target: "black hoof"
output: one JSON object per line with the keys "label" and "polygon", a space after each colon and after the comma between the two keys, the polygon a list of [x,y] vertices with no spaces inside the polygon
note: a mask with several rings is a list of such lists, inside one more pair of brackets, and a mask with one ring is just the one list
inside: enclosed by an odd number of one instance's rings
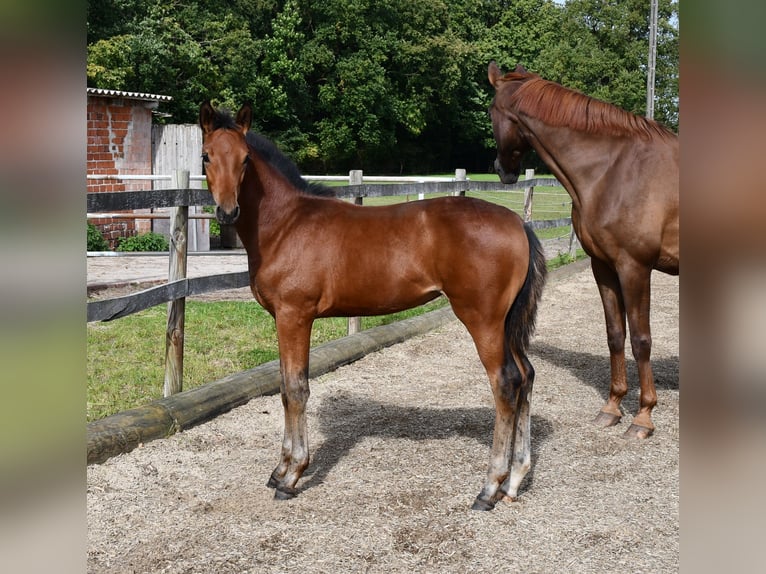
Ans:
{"label": "black hoof", "polygon": [[267,482],[266,486],[270,488],[278,488],[279,484],[279,481],[272,475]]}
{"label": "black hoof", "polygon": [[494,509],[496,503],[489,501],[477,497],[472,505],[471,509],[477,511],[490,511]]}
{"label": "black hoof", "polygon": [[295,489],[287,488],[276,488],[274,496],[274,500],[289,500],[293,498],[297,495],[297,491]]}

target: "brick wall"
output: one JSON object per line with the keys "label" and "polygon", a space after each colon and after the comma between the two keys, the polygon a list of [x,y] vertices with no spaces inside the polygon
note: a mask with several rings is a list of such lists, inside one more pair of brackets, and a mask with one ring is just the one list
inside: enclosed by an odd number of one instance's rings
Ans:
{"label": "brick wall", "polygon": [[[152,102],[127,98],[95,96],[89,94],[87,105],[87,174],[111,175],[124,174],[144,175],[152,173],[151,127],[152,121],[151,109],[156,105]],[[89,221],[98,226],[113,250],[116,246],[116,239],[150,231],[150,220],[130,220],[94,219]],[[88,180],[88,192],[107,192],[151,189],[151,181]]]}

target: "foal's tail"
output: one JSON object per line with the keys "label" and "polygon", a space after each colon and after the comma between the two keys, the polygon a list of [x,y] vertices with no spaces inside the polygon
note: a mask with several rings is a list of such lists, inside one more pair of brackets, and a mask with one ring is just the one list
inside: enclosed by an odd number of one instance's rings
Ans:
{"label": "foal's tail", "polygon": [[525,224],[524,228],[528,239],[530,254],[526,279],[512,306],[506,318],[505,325],[506,340],[510,348],[526,355],[531,337],[534,332],[538,305],[543,289],[547,275],[547,270],[545,256],[540,242],[530,225]]}

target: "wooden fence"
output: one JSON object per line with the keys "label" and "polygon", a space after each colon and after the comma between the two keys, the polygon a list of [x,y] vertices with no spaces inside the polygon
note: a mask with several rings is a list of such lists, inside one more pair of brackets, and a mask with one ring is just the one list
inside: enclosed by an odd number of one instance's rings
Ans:
{"label": "wooden fence", "polygon": [[[176,171],[173,176],[159,176],[172,179],[172,188],[137,191],[87,193],[87,217],[97,217],[101,214],[127,210],[158,208],[170,208],[169,274],[167,283],[126,296],[89,302],[87,306],[87,322],[108,321],[120,318],[169,301],[166,339],[164,397],[182,391],[185,297],[193,295],[250,286],[248,271],[191,278],[186,277],[189,206],[214,206],[211,194],[205,189],[189,189],[189,171]],[[337,197],[354,200],[356,204],[363,204],[364,198],[416,195],[420,200],[427,194],[447,193],[461,196],[468,192],[524,190],[524,219],[537,229],[571,225],[571,218],[537,221],[531,221],[532,198],[535,186],[562,186],[555,178],[534,178],[534,170],[527,170],[526,179],[515,184],[506,185],[496,182],[483,182],[467,180],[465,170],[456,170],[455,178],[365,178],[379,183],[363,183],[362,171],[350,171],[349,185],[334,188]],[[360,318],[349,318],[349,335],[360,330]],[[305,176],[310,180],[325,180],[338,178]],[[121,176],[87,176],[91,178],[118,178]],[[158,179],[157,175],[144,179]],[[570,252],[573,243],[570,235]]]}

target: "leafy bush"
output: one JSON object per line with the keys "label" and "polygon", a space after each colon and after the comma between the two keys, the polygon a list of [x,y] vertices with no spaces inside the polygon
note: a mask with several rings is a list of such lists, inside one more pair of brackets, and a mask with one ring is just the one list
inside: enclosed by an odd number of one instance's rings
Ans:
{"label": "leafy bush", "polygon": [[[220,225],[216,219],[210,219],[209,222],[209,235],[212,237],[220,237]],[[215,206],[203,206],[203,212],[211,214],[215,212]]]}
{"label": "leafy bush", "polygon": [[109,250],[109,245],[107,241],[103,236],[98,228],[93,223],[87,222],[87,251],[105,251]]}
{"label": "leafy bush", "polygon": [[123,252],[158,251],[168,251],[169,247],[168,239],[164,235],[152,232],[126,238],[122,238],[118,240],[117,251]]}

